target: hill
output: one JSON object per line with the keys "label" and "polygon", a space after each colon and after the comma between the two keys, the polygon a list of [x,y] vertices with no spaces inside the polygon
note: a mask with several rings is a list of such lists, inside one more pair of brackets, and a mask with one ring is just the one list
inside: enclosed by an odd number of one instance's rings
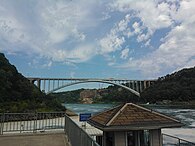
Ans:
{"label": "hill", "polygon": [[23,75],[19,73],[14,65],[11,65],[2,52],[1,54],[0,52],[0,112],[24,112],[45,111],[57,111],[64,110],[64,109],[61,105],[61,104],[57,99],[50,96],[48,96],[43,93],[34,85],[29,82]]}
{"label": "hill", "polygon": [[185,69],[183,69],[170,75],[167,75],[164,77],[159,78],[155,84],[145,90],[141,93],[141,97],[145,99],[147,101],[145,102],[150,102],[155,103],[160,101],[161,102],[166,100],[171,101],[186,101],[188,102],[192,100],[195,100],[195,67],[191,68]]}

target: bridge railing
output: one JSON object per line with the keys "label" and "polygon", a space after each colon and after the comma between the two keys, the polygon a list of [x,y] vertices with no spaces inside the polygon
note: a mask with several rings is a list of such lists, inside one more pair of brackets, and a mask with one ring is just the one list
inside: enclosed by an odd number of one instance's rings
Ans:
{"label": "bridge railing", "polygon": [[186,140],[181,139],[177,137],[165,134],[163,134],[163,146],[195,146],[195,143],[190,142]]}
{"label": "bridge railing", "polygon": [[65,131],[70,141],[72,146],[99,146],[99,144],[90,136],[83,130],[85,129],[80,128],[70,117],[66,116],[65,117]]}

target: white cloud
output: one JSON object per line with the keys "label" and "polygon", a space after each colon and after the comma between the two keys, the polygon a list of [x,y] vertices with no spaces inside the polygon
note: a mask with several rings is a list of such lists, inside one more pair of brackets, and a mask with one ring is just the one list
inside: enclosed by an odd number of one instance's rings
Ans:
{"label": "white cloud", "polygon": [[[156,76],[165,70],[173,70],[177,68],[188,67],[193,65],[195,56],[195,14],[195,0],[141,0],[137,1],[133,0],[114,0],[111,5],[109,1],[105,2],[97,0],[89,1],[85,0],[75,1],[63,0],[53,1],[47,0],[37,1],[28,1],[23,0],[19,1],[2,1],[0,7],[0,50],[9,53],[22,53],[35,55],[48,59],[45,66],[51,66],[53,61],[64,62],[68,64],[86,62],[96,55],[101,55],[105,57],[109,65],[116,65],[119,59],[127,60],[132,50],[125,47],[132,48],[131,40],[137,41],[135,46],[145,46],[135,50],[128,62],[121,67],[129,68],[140,71],[147,75],[152,75]],[[159,39],[153,37],[156,32],[165,29],[171,30]],[[149,45],[154,44],[154,40],[157,45],[154,47]],[[147,47],[154,49],[147,49]],[[116,57],[112,57],[114,54]]]}
{"label": "white cloud", "polygon": [[47,3],[41,3],[40,1],[40,7],[39,11],[41,15],[41,23],[43,23],[41,27],[43,27],[42,28],[48,36],[49,41],[52,41],[52,43],[57,43],[61,42],[70,38],[74,39],[83,40],[85,37],[83,33],[78,30],[78,24],[83,22],[82,21],[80,18],[81,17],[87,17],[88,13],[87,14],[86,10],[81,10],[79,6],[77,5],[73,5],[73,3],[69,2],[65,2],[59,1],[58,3],[54,2],[49,2],[51,3],[47,4],[47,7],[43,6]]}
{"label": "white cloud", "polygon": [[96,49],[95,45],[90,45],[93,43],[91,40],[87,40],[87,37],[84,31],[91,27],[95,27],[99,22],[101,20],[96,19],[95,14],[91,14],[91,10],[95,7],[99,5],[98,1],[89,2],[85,0],[79,1],[78,2],[72,1],[66,1],[62,0],[56,1],[42,0],[44,1],[20,1],[18,5],[16,2],[6,1],[2,2],[0,8],[1,15],[0,16],[0,47],[4,49],[1,50],[8,52],[17,53],[22,52],[26,54],[37,54],[42,57],[55,61],[68,62],[81,62],[86,61],[92,57],[96,54]]}
{"label": "white cloud", "polygon": [[119,49],[121,49],[122,44],[125,42],[124,37],[119,37],[115,34],[110,34],[108,35],[104,38],[100,40],[100,44],[102,49],[101,50],[101,54],[114,52],[115,51]]}
{"label": "white cloud", "polygon": [[[47,68],[48,69],[52,67],[53,63],[53,61],[49,60],[43,59],[37,56],[38,57],[34,57],[28,60],[31,60],[27,63],[30,68],[41,69],[46,69]],[[16,53],[15,55],[17,55]]]}
{"label": "white cloud", "polygon": [[75,74],[77,73],[74,72],[70,72],[70,76],[71,78],[75,78]]}
{"label": "white cloud", "polygon": [[102,54],[114,52],[118,50],[121,50],[122,48],[122,46],[125,42],[125,36],[129,37],[131,36],[131,32],[129,28],[128,29],[128,24],[131,18],[129,14],[127,14],[124,19],[123,19],[118,23],[116,24],[114,28],[111,29],[110,33],[108,33],[105,37],[100,40],[100,53]]}
{"label": "white cloud", "polygon": [[121,51],[121,54],[120,58],[123,59],[127,59],[127,58],[129,54],[129,49],[127,48]]}
{"label": "white cloud", "polygon": [[141,32],[140,26],[138,22],[133,22],[135,23],[131,26],[134,28],[134,33],[136,34],[140,34]]}
{"label": "white cloud", "polygon": [[[142,23],[142,25],[139,24],[139,22],[135,22],[132,26],[134,29],[134,34],[137,34],[137,40],[138,42],[147,41],[153,35],[155,31],[160,29],[162,28],[166,28],[172,26],[173,23],[171,18],[170,16],[171,10],[170,6],[166,3],[165,2],[159,3],[158,4],[158,0],[141,0],[137,1],[131,0],[118,0],[113,3],[112,8],[119,11],[124,12],[130,12],[134,11],[134,16],[140,18],[140,20]],[[145,33],[144,31],[145,29]]]}
{"label": "white cloud", "polygon": [[176,70],[173,68],[193,67],[195,64],[194,65],[195,59],[195,41],[194,43],[195,35],[195,31],[189,28],[193,28],[194,24],[186,25],[186,27],[184,23],[179,26],[177,26],[171,30],[172,31],[168,34],[159,48],[150,54],[142,58],[136,60],[132,60],[128,62],[125,66],[126,67],[131,67],[137,70],[141,70],[146,76],[155,76],[159,74],[165,69],[170,68],[174,70]]}
{"label": "white cloud", "polygon": [[102,12],[103,17],[100,19],[105,20],[106,20],[112,17],[107,13],[109,12]]}
{"label": "white cloud", "polygon": [[[175,5],[177,4],[173,2],[170,4],[165,2],[159,3],[156,1],[134,1],[129,0],[125,1],[117,1],[114,6],[121,11],[125,11],[134,10],[137,12],[136,16],[140,17],[142,24],[143,22],[144,27],[151,31],[147,34],[140,33],[140,27],[136,21],[133,25],[135,33],[139,34],[137,38],[138,42],[144,41],[142,40],[150,40],[150,36],[152,36],[155,31],[164,28],[172,27],[169,33],[167,33],[166,37],[162,39],[163,41],[161,45],[152,52],[139,58],[131,60],[122,67],[138,70],[147,76],[159,76],[164,71],[168,69],[172,69],[193,66],[195,53],[195,32],[194,28],[195,24],[195,1],[191,0],[185,1],[176,1],[180,3],[179,7]],[[147,41],[147,46],[149,42]]]}
{"label": "white cloud", "polygon": [[94,45],[87,44],[89,45],[80,45],[80,46],[75,48],[75,49],[68,50],[67,48],[67,50],[63,50],[59,49],[60,50],[54,49],[50,51],[52,52],[46,52],[48,53],[47,56],[51,56],[51,57],[53,61],[62,62],[64,61],[67,62],[75,63],[84,62],[92,58],[93,56],[93,55],[97,54],[96,48],[94,48]]}
{"label": "white cloud", "polygon": [[52,66],[53,62],[51,61],[47,62],[49,63],[43,64],[44,65],[42,66],[47,68]]}
{"label": "white cloud", "polygon": [[135,14],[141,19],[145,26],[153,30],[169,26],[172,24],[171,20],[168,16],[170,9],[168,5],[168,4],[163,2],[159,4],[158,1],[154,0],[141,0],[137,1],[131,0],[117,0],[113,5],[114,8],[120,11],[125,12],[132,11],[133,9],[136,13]]}

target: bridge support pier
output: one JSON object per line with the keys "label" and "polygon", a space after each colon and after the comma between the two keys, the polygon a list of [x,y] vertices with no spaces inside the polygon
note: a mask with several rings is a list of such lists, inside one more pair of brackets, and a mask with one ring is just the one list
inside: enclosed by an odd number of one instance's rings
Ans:
{"label": "bridge support pier", "polygon": [[40,90],[41,88],[41,80],[39,78],[37,81],[37,86]]}
{"label": "bridge support pier", "polygon": [[148,88],[147,87],[147,81],[144,81],[144,89]]}
{"label": "bridge support pier", "polygon": [[140,85],[140,92],[142,92],[142,81],[139,81]]}
{"label": "bridge support pier", "polygon": [[28,81],[29,79],[30,83],[35,84],[36,81],[36,85],[40,90],[41,88],[41,79],[39,78],[29,78]]}

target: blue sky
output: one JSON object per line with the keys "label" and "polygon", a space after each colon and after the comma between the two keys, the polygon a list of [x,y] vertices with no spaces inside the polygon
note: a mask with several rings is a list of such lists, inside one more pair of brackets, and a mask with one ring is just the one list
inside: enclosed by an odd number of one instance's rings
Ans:
{"label": "blue sky", "polygon": [[70,77],[84,78],[88,77],[93,78],[113,78],[136,79],[152,79],[160,77],[186,67],[193,67],[195,64],[195,0],[96,0],[14,0],[0,0],[0,52],[4,53],[11,63],[15,65],[24,76],[35,77],[59,77],[63,78]]}

